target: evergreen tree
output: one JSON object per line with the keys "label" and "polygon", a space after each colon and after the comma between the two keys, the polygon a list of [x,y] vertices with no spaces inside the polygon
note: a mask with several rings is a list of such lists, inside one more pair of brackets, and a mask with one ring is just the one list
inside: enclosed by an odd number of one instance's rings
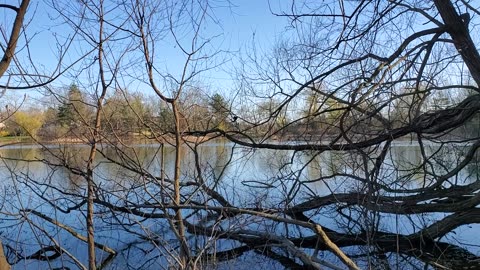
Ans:
{"label": "evergreen tree", "polygon": [[70,127],[76,127],[80,126],[82,122],[87,121],[89,116],[89,110],[88,106],[85,101],[84,95],[80,90],[77,85],[73,84],[69,87],[66,99],[63,104],[59,106],[57,116],[60,125]]}
{"label": "evergreen tree", "polygon": [[222,129],[227,127],[227,120],[229,113],[229,105],[223,96],[217,93],[212,96],[212,97],[209,103],[210,109],[212,114],[213,120],[215,127]]}

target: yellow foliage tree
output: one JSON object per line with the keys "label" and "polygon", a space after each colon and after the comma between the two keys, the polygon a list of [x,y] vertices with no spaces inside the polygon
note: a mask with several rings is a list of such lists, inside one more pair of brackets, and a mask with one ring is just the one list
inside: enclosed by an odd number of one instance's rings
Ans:
{"label": "yellow foliage tree", "polygon": [[37,112],[32,112],[19,111],[14,114],[13,119],[13,125],[14,135],[25,136],[31,136],[35,137],[37,135],[37,131],[39,130],[43,123],[44,119],[43,113]]}

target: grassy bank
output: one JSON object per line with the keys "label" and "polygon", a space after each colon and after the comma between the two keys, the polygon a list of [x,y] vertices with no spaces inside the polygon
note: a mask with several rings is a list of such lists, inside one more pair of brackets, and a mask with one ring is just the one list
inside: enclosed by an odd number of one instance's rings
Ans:
{"label": "grassy bank", "polygon": [[8,136],[4,137],[0,137],[0,145],[12,143],[20,143],[18,142],[26,143],[33,142],[32,138],[29,136]]}

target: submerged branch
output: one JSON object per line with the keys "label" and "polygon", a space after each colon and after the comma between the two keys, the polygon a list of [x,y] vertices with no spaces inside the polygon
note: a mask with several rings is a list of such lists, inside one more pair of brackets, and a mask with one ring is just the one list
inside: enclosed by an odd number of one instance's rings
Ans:
{"label": "submerged branch", "polygon": [[[66,231],[76,238],[86,243],[87,243],[88,238],[84,236],[75,231],[74,229],[66,225],[59,222],[59,221],[49,217],[37,211],[30,209],[25,209],[21,211],[27,214],[30,213],[35,215],[45,220],[62,229]],[[111,254],[116,254],[116,251],[102,244],[95,242],[94,245],[98,248],[102,250]]]}

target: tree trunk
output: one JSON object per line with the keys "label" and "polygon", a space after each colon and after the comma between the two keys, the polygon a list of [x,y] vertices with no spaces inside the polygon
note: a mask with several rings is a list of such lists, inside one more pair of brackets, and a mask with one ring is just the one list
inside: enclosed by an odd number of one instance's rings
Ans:
{"label": "tree trunk", "polygon": [[19,41],[20,32],[22,28],[25,15],[30,1],[28,0],[22,0],[20,7],[16,11],[17,13],[8,42],[6,49],[4,49],[4,54],[0,62],[0,78],[4,74],[10,64],[10,63],[14,56],[17,43],[18,39]]}
{"label": "tree trunk", "polygon": [[11,268],[11,267],[6,258],[6,255],[5,255],[2,242],[0,240],[0,270],[10,270]]}
{"label": "tree trunk", "polygon": [[448,32],[452,38],[455,46],[469,70],[476,84],[480,86],[480,55],[469,33],[468,26],[470,15],[466,14],[460,16],[453,5],[452,1],[448,0],[433,0],[444,22]]}
{"label": "tree trunk", "polygon": [[[172,104],[175,122],[175,162],[174,185],[174,202],[177,207],[181,204],[180,183],[181,151],[181,138],[180,121],[180,117],[177,106],[175,100]],[[178,235],[180,243],[180,260],[186,270],[188,267],[188,263],[190,255],[189,248],[185,236],[185,230],[181,210],[180,208],[176,210],[175,218],[176,226],[178,231]]]}

